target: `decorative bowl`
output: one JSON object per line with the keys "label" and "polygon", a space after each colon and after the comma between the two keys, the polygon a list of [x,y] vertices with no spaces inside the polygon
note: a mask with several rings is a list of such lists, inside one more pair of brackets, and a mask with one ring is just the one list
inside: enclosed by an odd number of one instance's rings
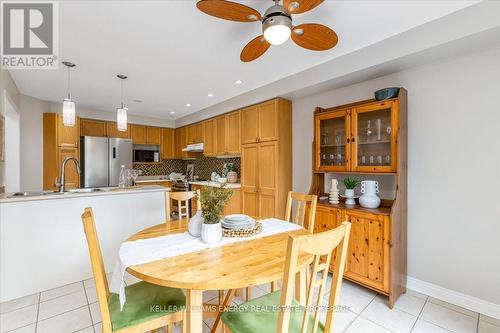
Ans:
{"label": "decorative bowl", "polygon": [[379,101],[380,101],[397,97],[399,92],[400,87],[391,87],[387,88],[381,89],[374,93],[375,95],[375,99]]}

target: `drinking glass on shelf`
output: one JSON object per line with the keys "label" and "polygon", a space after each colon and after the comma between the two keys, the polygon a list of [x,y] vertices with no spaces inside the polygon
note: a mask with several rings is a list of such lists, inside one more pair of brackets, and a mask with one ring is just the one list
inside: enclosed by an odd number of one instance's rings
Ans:
{"label": "drinking glass on shelf", "polygon": [[382,161],[383,159],[381,155],[378,155],[377,158],[377,163],[378,165],[382,165]]}
{"label": "drinking glass on shelf", "polygon": [[337,154],[337,161],[338,165],[342,165],[342,156],[341,154]]}
{"label": "drinking glass on shelf", "polygon": [[391,159],[390,155],[386,155],[385,158],[385,163],[388,165],[390,165]]}
{"label": "drinking glass on shelf", "polygon": [[370,165],[373,165],[374,163],[374,156],[372,155],[369,157],[369,161]]}
{"label": "drinking glass on shelf", "polygon": [[361,157],[361,163],[362,165],[366,164],[366,157],[367,156],[363,155]]}

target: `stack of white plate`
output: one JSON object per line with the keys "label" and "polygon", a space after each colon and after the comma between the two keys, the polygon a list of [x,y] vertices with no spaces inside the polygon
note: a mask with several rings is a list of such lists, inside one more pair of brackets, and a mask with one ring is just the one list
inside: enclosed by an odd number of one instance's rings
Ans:
{"label": "stack of white plate", "polygon": [[227,215],[222,222],[222,227],[226,229],[244,229],[253,228],[255,225],[255,220],[248,216],[249,215],[239,214],[234,214],[230,215]]}

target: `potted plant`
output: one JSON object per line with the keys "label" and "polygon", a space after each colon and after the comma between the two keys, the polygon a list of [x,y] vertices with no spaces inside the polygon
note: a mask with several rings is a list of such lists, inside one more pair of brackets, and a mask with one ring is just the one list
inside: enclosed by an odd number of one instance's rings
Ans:
{"label": "potted plant", "polygon": [[343,179],[343,182],[346,188],[345,193],[345,197],[347,198],[346,203],[348,205],[353,205],[355,204],[354,197],[355,196],[354,189],[359,185],[359,181],[348,177]]}
{"label": "potted plant", "polygon": [[203,222],[201,230],[201,235],[202,241],[208,244],[213,244],[220,241],[222,237],[222,227],[220,221],[225,206],[229,201],[233,194],[232,190],[223,187],[203,186],[200,192],[200,196],[198,199],[200,202],[202,210]]}

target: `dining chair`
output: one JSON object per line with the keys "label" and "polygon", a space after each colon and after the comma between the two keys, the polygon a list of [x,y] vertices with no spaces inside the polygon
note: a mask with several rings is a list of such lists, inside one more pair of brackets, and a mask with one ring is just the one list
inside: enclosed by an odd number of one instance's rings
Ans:
{"label": "dining chair", "polygon": [[[335,316],[335,309],[338,305],[340,297],[340,292],[347,254],[351,224],[344,221],[339,227],[325,232],[298,236],[293,234],[289,236],[287,247],[287,256],[285,264],[282,290],[259,297],[241,305],[236,308],[230,308],[222,314],[221,319],[225,332],[238,333],[301,333],[333,332],[333,327]],[[306,304],[299,304],[294,298],[294,293],[296,273],[301,269],[297,266],[299,255],[308,254],[312,256],[312,273],[307,283]],[[328,272],[333,257],[334,266],[327,306],[323,306],[323,296],[326,288]],[[326,319],[324,324],[319,321],[322,312],[326,310]]]}
{"label": "dining chair", "polygon": [[[166,325],[168,333],[173,332],[173,324],[184,320],[186,302],[184,294],[180,289],[164,287],[144,282],[136,283],[125,288],[126,302],[121,310],[118,294],[110,293],[99,242],[95,226],[93,213],[91,208],[86,208],[81,216],[87,241],[102,321],[102,333],[143,333],[147,331],[155,332]],[[185,333],[185,326],[183,322],[181,331]]]}
{"label": "dining chair", "polygon": [[[289,191],[288,196],[285,214],[285,220],[297,224],[306,228],[312,234],[314,230],[315,217],[317,202],[317,196],[315,195],[302,194],[297,192]],[[309,204],[309,215],[307,220],[307,224],[305,224],[306,208]],[[293,208],[295,208],[295,213],[292,212]]]}
{"label": "dining chair", "polygon": [[171,220],[172,207],[172,200],[178,201],[178,209],[179,219],[191,217],[190,210],[190,199],[197,199],[196,202],[197,206],[197,210],[201,210],[201,203],[199,199],[200,195],[200,189],[195,191],[173,192],[169,191],[165,192],[165,196],[166,218],[167,222]]}
{"label": "dining chair", "polygon": [[[314,231],[315,217],[317,202],[317,195],[311,195],[290,191],[289,190],[287,201],[285,213],[285,220],[307,228],[308,231],[312,234]],[[278,288],[278,282],[276,281],[271,283],[271,292],[275,292]],[[309,212],[307,222],[305,225],[306,215],[306,208],[309,207]],[[306,274],[309,275],[309,270],[306,270]]]}

